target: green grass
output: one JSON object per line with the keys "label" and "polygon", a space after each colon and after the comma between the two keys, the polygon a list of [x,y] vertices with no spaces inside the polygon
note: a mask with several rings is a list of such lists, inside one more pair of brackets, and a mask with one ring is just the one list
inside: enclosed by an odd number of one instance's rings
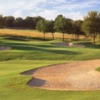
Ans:
{"label": "green grass", "polygon": [[31,79],[31,76],[25,76],[20,74],[21,72],[35,68],[36,68],[53,64],[58,64],[68,62],[78,61],[82,60],[95,59],[100,59],[100,47],[99,43],[98,45],[87,44],[85,43],[83,44],[87,46],[84,48],[80,48],[70,47],[72,48],[64,47],[59,47],[51,45],[52,42],[56,42],[54,41],[39,41],[35,40],[27,41],[22,41],[16,40],[4,39],[4,37],[1,37],[0,40],[0,45],[3,45],[12,47],[12,50],[2,51],[0,51],[0,100],[100,100],[100,91],[86,91],[82,92],[78,91],[77,92],[73,91],[57,91],[43,90],[35,88],[30,87],[25,84]]}
{"label": "green grass", "polygon": [[99,67],[95,69],[98,71],[100,71],[100,67]]}

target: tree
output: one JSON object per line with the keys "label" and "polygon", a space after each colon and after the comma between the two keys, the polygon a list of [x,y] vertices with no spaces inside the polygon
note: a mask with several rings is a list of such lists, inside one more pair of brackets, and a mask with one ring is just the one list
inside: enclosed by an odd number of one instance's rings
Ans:
{"label": "tree", "polygon": [[82,25],[83,21],[81,20],[76,20],[78,21],[73,21],[73,32],[75,35],[75,39],[78,40],[79,40],[79,36],[84,34],[84,32],[82,30]]}
{"label": "tree", "polygon": [[46,21],[45,23],[46,27],[44,28],[46,28],[46,32],[51,32],[52,33],[52,37],[54,40],[54,31],[55,33],[54,25],[54,21],[52,20],[50,21]]}
{"label": "tree", "polygon": [[96,11],[92,11],[88,13],[88,14],[84,19],[84,21],[82,27],[83,31],[87,34],[92,36],[93,37],[93,41],[95,45],[95,41],[98,34],[100,30],[100,13]]}
{"label": "tree", "polygon": [[5,23],[4,19],[2,15],[0,15],[0,28],[4,28],[5,27]]}
{"label": "tree", "polygon": [[33,17],[29,17],[29,16],[25,18],[24,23],[24,27],[29,29],[33,29],[34,27],[34,22]]}
{"label": "tree", "polygon": [[5,17],[4,18],[6,27],[9,28],[14,27],[15,18],[12,16],[7,16]]}
{"label": "tree", "polygon": [[72,22],[74,21],[68,18],[66,18],[66,29],[65,30],[67,34],[72,34],[73,32],[73,25]]}
{"label": "tree", "polygon": [[45,39],[46,27],[46,20],[42,20],[38,21],[38,22],[36,26],[36,29],[39,31],[44,33],[44,39]]}
{"label": "tree", "polygon": [[19,17],[15,19],[14,26],[18,28],[24,28],[24,20],[20,17]]}
{"label": "tree", "polygon": [[45,33],[51,32],[52,34],[53,40],[54,38],[54,31],[55,33],[54,26],[54,21],[50,20],[52,21],[41,19],[43,20],[40,20],[37,24],[36,29],[39,30],[39,31],[44,33],[44,39],[45,37]]}
{"label": "tree", "polygon": [[35,17],[33,17],[34,24],[33,29],[36,29],[37,23],[41,20],[45,20],[43,17],[39,16]]}
{"label": "tree", "polygon": [[99,25],[98,30],[99,41],[100,43],[100,17],[98,20],[98,27]]}
{"label": "tree", "polygon": [[58,15],[55,20],[55,22],[54,27],[56,31],[64,33],[63,34],[63,42],[64,40],[64,35],[66,32],[66,18],[64,16],[60,15]]}

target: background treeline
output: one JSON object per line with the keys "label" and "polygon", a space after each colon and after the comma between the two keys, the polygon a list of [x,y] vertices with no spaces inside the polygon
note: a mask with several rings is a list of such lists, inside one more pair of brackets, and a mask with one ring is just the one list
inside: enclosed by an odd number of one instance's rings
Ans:
{"label": "background treeline", "polygon": [[100,39],[100,12],[95,11],[91,11],[87,14],[88,15],[84,17],[84,20],[77,20],[75,21],[71,19],[67,18],[62,15],[58,15],[55,19],[56,20],[47,20],[44,18],[40,16],[34,17],[27,17],[24,19],[20,17],[19,18],[15,18],[12,16],[4,16],[0,15],[0,28],[9,28],[26,29],[32,29],[37,30],[44,33],[44,37],[45,39],[45,34],[47,33],[51,33],[52,35],[53,40],[54,38],[54,33],[57,32],[61,32],[63,34],[63,38],[62,38],[64,42],[65,36],[65,34],[71,34],[75,35],[75,39],[78,40],[79,40],[79,36],[81,35],[85,35],[86,37],[91,36],[93,39],[94,44],[96,39],[96,38],[98,35]]}
{"label": "background treeline", "polygon": [[36,29],[36,25],[38,21],[43,19],[45,19],[39,16],[37,17],[27,17],[24,19],[20,17],[16,18],[15,18],[12,16],[4,16],[4,18],[1,14],[0,16],[0,27],[3,28],[14,28],[27,29]]}

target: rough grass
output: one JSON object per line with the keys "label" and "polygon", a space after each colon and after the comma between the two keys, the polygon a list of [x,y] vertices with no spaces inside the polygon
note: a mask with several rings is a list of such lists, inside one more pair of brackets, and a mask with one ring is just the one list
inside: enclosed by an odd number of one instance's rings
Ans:
{"label": "rough grass", "polygon": [[[44,36],[44,34],[40,32],[33,30],[25,30],[11,29],[0,29],[0,35],[9,35],[16,36],[29,37],[29,38],[32,37],[39,38],[43,38]],[[47,36],[45,37],[52,38],[52,34],[50,33],[45,35]],[[63,35],[56,33],[55,36],[57,37],[61,37]]]}
{"label": "rough grass", "polygon": [[98,71],[100,71],[100,67],[99,67],[95,69]]}
{"label": "rough grass", "polygon": [[[38,31],[34,30],[30,30],[26,29],[28,30],[24,30],[18,29],[20,30],[16,29],[0,29],[0,35],[5,35],[3,36],[8,35],[15,36],[19,37],[19,36],[23,37],[27,39],[28,38],[37,38],[35,39],[39,38],[40,39],[44,37],[44,34]],[[57,32],[55,33],[54,34],[55,38],[62,38],[62,34]],[[46,36],[46,38],[52,39],[52,34],[51,33],[47,33]],[[72,35],[65,34],[65,38],[70,38],[70,39],[75,37]],[[80,38],[84,38],[82,35]]]}
{"label": "rough grass", "polygon": [[9,46],[13,48],[12,50],[0,51],[0,100],[100,100],[100,91],[90,91],[82,92],[64,91],[54,91],[44,90],[32,88],[26,85],[26,82],[31,78],[30,76],[26,76],[20,75],[20,73],[26,70],[27,70],[53,64],[56,64],[81,60],[94,59],[100,59],[100,45],[96,46],[89,44],[90,47],[86,46],[85,48],[75,48],[59,47],[51,45],[51,42],[56,42],[54,41],[41,41],[43,40],[38,41],[36,40],[26,41],[20,40],[22,41],[10,39],[6,37],[1,37],[0,40],[0,45],[2,45]]}

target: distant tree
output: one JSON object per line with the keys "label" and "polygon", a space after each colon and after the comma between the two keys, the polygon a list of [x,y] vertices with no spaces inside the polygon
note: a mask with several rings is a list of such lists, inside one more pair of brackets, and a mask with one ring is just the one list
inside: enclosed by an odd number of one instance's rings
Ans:
{"label": "distant tree", "polygon": [[100,41],[100,11],[99,13],[99,17],[97,23],[98,21],[97,25],[98,23],[98,30],[97,28],[99,39],[99,43]]}
{"label": "distant tree", "polygon": [[83,21],[81,20],[76,20],[78,21],[73,21],[73,32],[75,35],[75,39],[78,40],[79,40],[79,36],[82,35],[84,35],[84,32],[82,30],[82,25]]}
{"label": "distant tree", "polygon": [[33,17],[29,17],[29,16],[25,18],[24,23],[24,27],[29,29],[33,29],[34,27],[34,22]]}
{"label": "distant tree", "polygon": [[4,17],[6,27],[9,28],[15,27],[14,26],[15,18],[12,16],[8,16]]}
{"label": "distant tree", "polygon": [[44,33],[44,40],[45,38],[45,33],[47,32],[46,27],[46,20],[42,20],[38,21],[38,22],[36,26],[36,29],[39,31]]}
{"label": "distant tree", "polygon": [[19,17],[15,19],[14,26],[18,28],[23,28],[24,26],[24,20],[20,17]]}
{"label": "distant tree", "polygon": [[45,34],[49,32],[53,33],[52,34],[53,40],[54,38],[54,34],[55,30],[54,29],[54,21],[50,20],[52,21],[41,19],[43,20],[38,21],[36,28],[37,30],[44,33],[44,37],[45,39]]}
{"label": "distant tree", "polygon": [[5,23],[4,19],[2,15],[0,15],[0,28],[4,28],[5,27]]}
{"label": "distant tree", "polygon": [[33,29],[36,29],[37,23],[41,20],[45,20],[43,17],[39,16],[35,17],[33,17],[34,24]]}
{"label": "distant tree", "polygon": [[63,35],[63,42],[64,40],[64,35],[66,32],[66,18],[62,15],[58,15],[55,20],[55,25],[54,26],[55,30],[62,33]]}
{"label": "distant tree", "polygon": [[66,18],[66,33],[68,34],[72,34],[73,32],[73,25],[72,22],[74,21],[68,18]]}
{"label": "distant tree", "polygon": [[46,30],[46,32],[48,32],[52,33],[52,37],[54,40],[54,31],[55,33],[54,25],[54,21],[53,20],[49,21],[45,21],[46,28],[45,26]]}
{"label": "distant tree", "polygon": [[87,34],[92,36],[93,37],[93,41],[95,45],[95,41],[98,34],[100,30],[100,13],[96,11],[92,11],[88,13],[88,14],[84,19],[84,21],[82,27],[83,31]]}

